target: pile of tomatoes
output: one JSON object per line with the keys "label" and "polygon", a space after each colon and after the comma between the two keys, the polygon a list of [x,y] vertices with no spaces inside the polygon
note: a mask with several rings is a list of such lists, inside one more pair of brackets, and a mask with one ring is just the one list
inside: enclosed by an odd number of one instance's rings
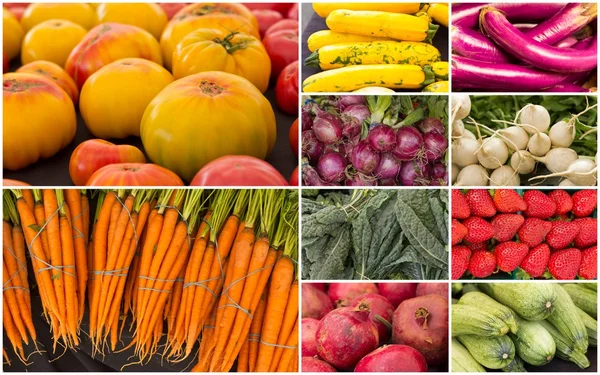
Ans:
{"label": "pile of tomatoes", "polygon": [[[3,64],[5,73],[11,61],[19,59],[21,67],[14,72],[3,74],[3,168],[15,171],[52,156],[73,142],[77,129],[78,111],[87,128],[96,138],[80,143],[70,157],[69,172],[74,185],[102,186],[181,186],[185,182],[203,186],[247,186],[288,185],[288,180],[264,160],[274,148],[277,129],[274,109],[264,93],[274,87],[276,104],[282,112],[298,117],[298,4],[174,3],[157,4],[145,3],[21,3],[3,5]],[[107,140],[140,137],[145,153],[133,145],[115,145]],[[296,157],[298,150],[297,119],[289,130],[290,145]],[[297,186],[297,168],[289,182]]]}

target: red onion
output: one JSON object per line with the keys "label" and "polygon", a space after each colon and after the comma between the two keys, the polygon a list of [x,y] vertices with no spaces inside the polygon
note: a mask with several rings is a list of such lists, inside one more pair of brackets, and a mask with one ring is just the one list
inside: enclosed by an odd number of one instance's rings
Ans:
{"label": "red onion", "polygon": [[347,176],[345,183],[346,186],[377,186],[377,181],[375,178],[367,176],[359,172],[358,172],[350,176]]}
{"label": "red onion", "polygon": [[330,144],[337,143],[342,139],[342,124],[340,119],[334,115],[326,112],[322,112],[317,115],[313,121],[313,130],[317,139],[322,142],[326,144]]}
{"label": "red onion", "polygon": [[354,104],[345,108],[343,112],[341,117],[343,125],[342,133],[345,137],[352,138],[360,134],[362,129],[362,125],[364,120],[370,118],[370,113],[369,109],[364,105],[358,104]]}
{"label": "red onion", "polygon": [[392,152],[397,159],[405,161],[413,159],[421,148],[423,142],[423,138],[420,133],[417,129],[411,126],[406,126],[399,128],[396,134],[396,145],[392,151]]}
{"label": "red onion", "polygon": [[402,162],[397,159],[391,153],[387,152],[381,154],[381,160],[375,172],[376,176],[381,179],[395,179],[398,175],[402,166]]}
{"label": "red onion", "polygon": [[313,124],[313,120],[308,105],[304,105],[303,107],[302,105],[301,116],[301,123],[302,131],[304,131],[312,129]]}
{"label": "red onion", "polygon": [[348,141],[343,143],[338,146],[338,150],[347,160],[351,160],[352,156],[352,152],[356,144],[360,141],[360,137],[356,137],[356,139]]}
{"label": "red onion", "polygon": [[380,124],[371,129],[368,134],[367,139],[370,145],[374,150],[384,152],[390,151],[395,148],[396,142],[396,135],[393,129],[389,126],[382,124]]}
{"label": "red onion", "polygon": [[303,164],[302,169],[302,180],[304,186],[337,186],[337,184],[326,182],[322,180],[316,170],[307,164]]}
{"label": "red onion", "polygon": [[446,151],[448,146],[448,142],[446,138],[442,134],[435,131],[427,132],[423,137],[423,143],[425,151],[425,155],[428,162],[441,159]]}
{"label": "red onion", "polygon": [[402,167],[400,172],[399,179],[403,186],[417,186],[426,185],[428,181],[427,180],[429,177],[429,173],[428,166],[418,159],[413,160],[402,162]]}
{"label": "red onion", "polygon": [[430,167],[432,181],[431,184],[433,186],[444,186],[448,185],[448,178],[447,169],[445,165],[439,162],[435,162],[431,168]]}
{"label": "red onion", "polygon": [[312,130],[307,130],[302,132],[302,155],[308,157],[310,164],[315,164],[323,153],[324,149],[324,145],[317,139]]}
{"label": "red onion", "polygon": [[436,131],[441,134],[445,134],[445,128],[442,122],[442,121],[437,118],[431,117],[427,117],[421,122],[417,125],[418,129],[424,134],[428,133],[432,131]]}
{"label": "red onion", "polygon": [[347,107],[356,104],[362,104],[362,105],[366,104],[366,100],[365,96],[357,95],[343,95],[339,97],[338,106],[339,104],[340,109],[344,110]]}
{"label": "red onion", "polygon": [[347,164],[347,162],[341,154],[336,152],[330,152],[323,155],[319,160],[317,166],[317,170],[320,176],[327,182],[339,182],[343,180],[345,176],[345,171]]}
{"label": "red onion", "polygon": [[380,153],[372,149],[367,141],[361,141],[353,148],[352,153],[351,161],[354,168],[358,171],[367,174],[371,174],[377,167],[381,159]]}
{"label": "red onion", "polygon": [[389,178],[387,179],[382,179],[378,180],[378,186],[397,186],[398,184],[396,180],[394,179]]}

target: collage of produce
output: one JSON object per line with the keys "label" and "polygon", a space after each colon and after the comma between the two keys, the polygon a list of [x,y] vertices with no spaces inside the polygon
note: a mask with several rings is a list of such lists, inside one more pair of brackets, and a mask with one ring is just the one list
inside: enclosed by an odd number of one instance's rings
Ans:
{"label": "collage of produce", "polygon": [[2,238],[3,280],[3,372],[286,372],[290,373],[351,372],[508,372],[597,373],[598,189],[597,3],[470,2],[312,2],[308,0],[239,3],[51,2],[3,2]]}

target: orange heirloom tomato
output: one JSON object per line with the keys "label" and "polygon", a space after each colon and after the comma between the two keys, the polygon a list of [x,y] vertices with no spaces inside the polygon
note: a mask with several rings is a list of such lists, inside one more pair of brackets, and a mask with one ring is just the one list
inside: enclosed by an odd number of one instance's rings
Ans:
{"label": "orange heirloom tomato", "polygon": [[160,41],[165,65],[169,70],[172,65],[173,52],[184,37],[194,30],[206,28],[227,31],[233,30],[260,38],[258,31],[245,17],[236,14],[210,13],[205,15],[201,15],[187,14],[174,17],[167,25],[162,35]]}
{"label": "orange heirloom tomato", "polygon": [[24,35],[24,31],[22,26],[12,13],[5,8],[3,8],[3,56],[9,61],[16,57],[19,53]]}
{"label": "orange heirloom tomato", "polygon": [[78,102],[79,91],[74,81],[62,68],[53,62],[45,61],[35,61],[19,68],[16,72],[38,74],[50,79],[59,85],[71,98],[74,104]]}
{"label": "orange heirloom tomato", "polygon": [[166,14],[160,6],[154,3],[101,3],[96,9],[97,16],[100,23],[113,22],[131,25],[139,27],[149,32],[158,40],[162,32],[168,21]]}
{"label": "orange heirloom tomato", "polygon": [[177,80],[168,86],[152,100],[144,113],[141,125],[141,137],[147,154],[152,161],[173,171],[188,181],[206,164],[215,159],[227,155],[248,155],[263,159],[267,156],[274,146],[276,135],[275,115],[269,101],[247,80],[229,73],[219,72],[203,72]]}
{"label": "orange heirloom tomato", "polygon": [[173,55],[173,76],[177,79],[193,74],[206,71],[222,71],[246,78],[264,93],[268,88],[270,76],[270,59],[265,49],[260,41],[254,37],[240,32],[232,32],[215,29],[199,29],[188,34],[178,45]]}
{"label": "orange heirloom tomato", "polygon": [[[73,50],[67,59],[65,69],[74,79],[80,89],[88,77],[105,65],[123,58],[137,57],[153,61],[162,65],[162,59],[159,45],[156,39],[149,33],[139,27],[115,23],[104,23],[93,28]],[[143,86],[143,81],[138,83]]]}
{"label": "orange heirloom tomato", "polygon": [[47,78],[37,75],[26,73],[8,73],[3,75],[3,167],[12,170],[18,170],[43,158],[51,157],[73,140],[76,130],[76,117],[74,105],[68,94],[54,82]]}
{"label": "orange heirloom tomato", "polygon": [[21,23],[26,31],[28,31],[41,22],[52,19],[62,19],[74,22],[89,30],[97,24],[97,19],[95,11],[89,4],[83,3],[32,3],[26,9],[21,19]]}
{"label": "orange heirloom tomato", "polygon": [[29,186],[31,185],[27,183],[22,181],[11,179],[3,179],[2,185],[6,187],[9,186]]}
{"label": "orange heirloom tomato", "polygon": [[217,13],[238,15],[247,19],[255,29],[259,29],[258,20],[248,7],[242,4],[234,3],[194,3],[188,5],[177,12],[173,18],[180,18],[187,15],[204,15]]}
{"label": "orange heirloom tomato", "polygon": [[39,60],[44,60],[56,63],[60,66],[64,67],[68,57],[71,52],[75,47],[87,34],[87,30],[81,26],[73,22],[59,19],[55,19],[42,22],[35,26],[27,33],[23,42],[21,54],[21,62],[24,64]]}
{"label": "orange heirloom tomato", "polygon": [[71,155],[69,166],[69,173],[72,180],[75,185],[80,186],[85,185],[91,176],[99,169],[109,164],[122,163],[146,163],[145,155],[136,147],[129,145],[117,145],[107,141],[99,139],[91,139],[83,142],[77,146]]}
{"label": "orange heirloom tomato", "polygon": [[91,133],[100,138],[124,138],[128,136],[139,136],[141,119],[147,106],[158,93],[174,80],[171,74],[161,66],[151,61],[138,58],[125,58],[106,65],[90,76],[83,86],[79,105],[80,111],[87,127]]}
{"label": "orange heirloom tomato", "polygon": [[120,163],[116,164],[109,164],[97,170],[90,178],[87,182],[85,186],[184,186],[183,182],[176,174],[165,168],[154,164],[130,163]]}

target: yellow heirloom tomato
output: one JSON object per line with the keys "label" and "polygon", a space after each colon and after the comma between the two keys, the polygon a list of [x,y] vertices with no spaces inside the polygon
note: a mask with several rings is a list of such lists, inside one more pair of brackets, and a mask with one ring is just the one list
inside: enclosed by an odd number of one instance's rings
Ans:
{"label": "yellow heirloom tomato", "polygon": [[97,22],[96,14],[94,10],[89,4],[83,3],[32,3],[26,9],[21,19],[21,23],[25,30],[28,31],[41,22],[52,19],[64,19],[78,24],[88,30],[95,26]]}
{"label": "yellow heirloom tomato", "polygon": [[250,9],[243,4],[235,3],[192,3],[179,10],[172,18],[176,19],[191,15],[195,15],[199,16],[203,15],[219,13],[228,14],[232,14],[241,16],[248,20],[255,29],[259,29],[258,21]]}
{"label": "yellow heirloom tomato", "polygon": [[55,19],[42,22],[32,28],[26,35],[22,45],[21,58],[22,63],[25,64],[39,60],[44,60],[56,63],[63,68],[69,55],[74,48],[84,37],[87,33],[87,30],[81,26],[73,22],[59,19]]}
{"label": "yellow heirloom tomato", "polygon": [[201,168],[211,161],[226,155],[248,155],[263,159],[268,155],[274,146],[276,135],[276,128],[274,112],[269,102],[254,85],[245,79],[229,73],[219,72],[204,72],[185,77],[172,83],[154,98],[144,113],[141,125],[141,136],[146,152],[153,162],[173,171],[189,182]]}
{"label": "yellow heirloom tomato", "polygon": [[92,134],[99,138],[124,138],[128,136],[139,136],[141,119],[147,106],[154,97],[169,84],[173,82],[173,78],[169,72],[161,66],[151,61],[139,58],[125,58],[106,65],[90,76],[86,81],[81,91],[79,108],[86,125]]}
{"label": "yellow heirloom tomato", "polygon": [[161,36],[162,32],[168,21],[166,14],[160,6],[154,3],[102,3],[96,8],[96,12],[99,23],[112,22],[127,24],[139,27],[149,32],[158,40]]}
{"label": "yellow heirloom tomato", "polygon": [[3,8],[3,54],[5,59],[9,61],[18,55],[24,35],[24,31],[19,22],[12,13],[5,8]]}
{"label": "yellow heirloom tomato", "polygon": [[3,75],[3,167],[10,170],[17,170],[25,167],[43,158],[51,157],[73,140],[76,130],[76,117],[74,105],[68,94],[54,82],[42,76],[26,73],[8,73]]}
{"label": "yellow heirloom tomato", "polygon": [[199,29],[187,35],[178,45],[173,55],[173,76],[177,79],[193,74],[206,71],[222,71],[244,77],[254,84],[263,94],[268,88],[271,70],[270,58],[261,42],[253,36],[238,32],[232,32],[215,29]]}

